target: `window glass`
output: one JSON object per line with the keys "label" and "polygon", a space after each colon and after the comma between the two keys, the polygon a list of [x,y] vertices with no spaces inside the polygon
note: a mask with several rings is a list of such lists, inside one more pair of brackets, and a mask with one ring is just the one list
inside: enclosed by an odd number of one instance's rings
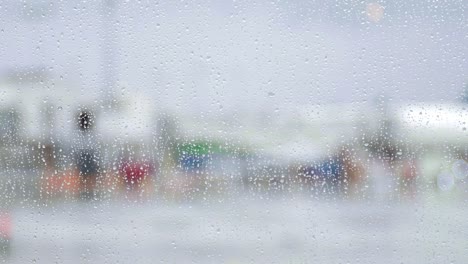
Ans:
{"label": "window glass", "polygon": [[467,263],[468,133],[468,33],[467,3],[463,0],[445,1],[388,0],[256,1],[140,1],[106,0],[90,1],[8,0],[0,2],[0,260],[9,263],[412,263]]}

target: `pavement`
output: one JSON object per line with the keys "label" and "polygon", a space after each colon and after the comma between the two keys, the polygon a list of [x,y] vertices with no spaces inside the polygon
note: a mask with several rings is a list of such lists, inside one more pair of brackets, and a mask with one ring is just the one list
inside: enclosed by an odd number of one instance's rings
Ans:
{"label": "pavement", "polygon": [[304,197],[248,197],[221,201],[171,202],[157,200],[146,202],[115,201],[111,202],[66,202],[45,206],[31,206],[19,207],[12,210],[13,229],[10,254],[2,259],[8,263],[468,263],[468,208],[461,204],[449,203],[434,205],[403,202],[382,202],[308,199]]}

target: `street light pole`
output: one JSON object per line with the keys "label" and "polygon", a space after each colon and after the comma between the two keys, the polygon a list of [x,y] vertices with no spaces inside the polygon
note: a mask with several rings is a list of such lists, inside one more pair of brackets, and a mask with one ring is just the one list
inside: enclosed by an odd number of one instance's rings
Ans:
{"label": "street light pole", "polygon": [[117,7],[117,0],[104,0],[102,8],[102,57],[102,96],[103,106],[111,109],[114,104],[114,94],[117,82],[116,48],[117,44],[116,30],[114,26]]}

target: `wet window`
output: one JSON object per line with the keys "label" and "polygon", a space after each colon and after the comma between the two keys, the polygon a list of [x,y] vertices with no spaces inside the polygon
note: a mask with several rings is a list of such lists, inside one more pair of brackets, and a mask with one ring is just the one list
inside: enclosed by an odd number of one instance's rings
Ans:
{"label": "wet window", "polygon": [[467,3],[463,1],[358,1],[350,0],[296,1],[143,1],[101,0],[93,1],[8,0],[0,2],[0,261],[10,263],[467,263],[468,135],[468,33]]}

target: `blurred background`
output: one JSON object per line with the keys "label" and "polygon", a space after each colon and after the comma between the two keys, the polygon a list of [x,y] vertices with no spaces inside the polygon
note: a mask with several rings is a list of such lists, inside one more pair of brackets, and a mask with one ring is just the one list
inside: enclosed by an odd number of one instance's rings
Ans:
{"label": "blurred background", "polygon": [[135,1],[111,0],[66,2],[42,0],[5,1],[0,3],[0,257],[6,263],[390,263],[466,263],[468,259],[467,186],[468,166],[468,33],[467,2],[455,1],[265,1]]}

